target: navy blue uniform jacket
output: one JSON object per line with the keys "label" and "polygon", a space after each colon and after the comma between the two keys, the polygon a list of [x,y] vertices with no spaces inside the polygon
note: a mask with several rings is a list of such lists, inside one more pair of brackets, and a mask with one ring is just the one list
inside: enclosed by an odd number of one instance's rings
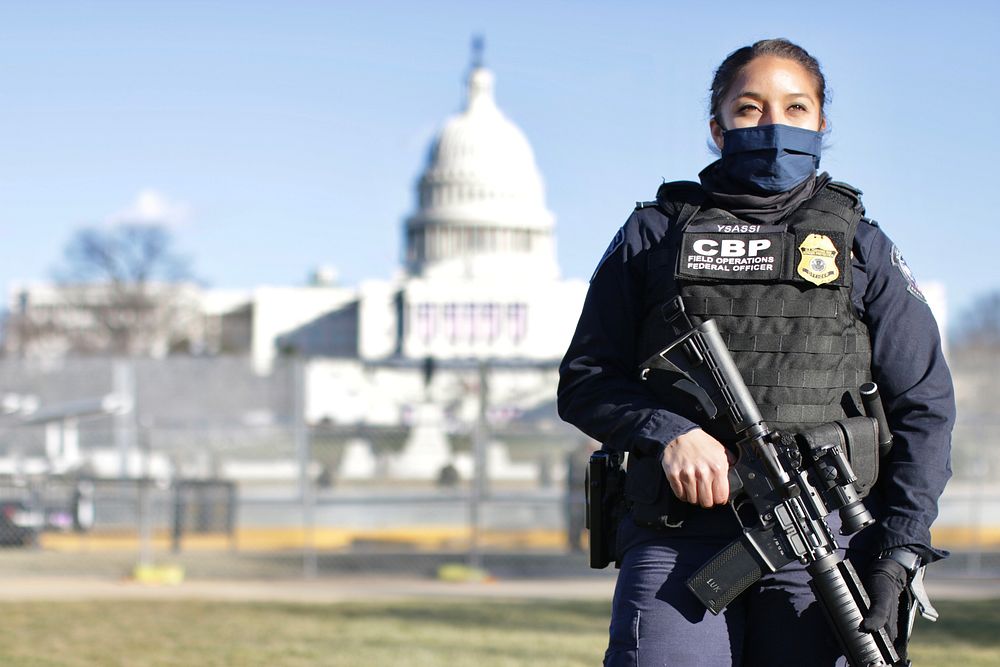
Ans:
{"label": "navy blue uniform jacket", "polygon": [[[884,503],[883,515],[871,540],[876,551],[909,544],[927,563],[946,555],[931,547],[930,527],[937,514],[937,502],[950,475],[950,443],[955,414],[953,386],[934,317],[892,241],[875,224],[864,220],[858,227],[853,246],[853,305],[871,333],[873,379],[878,383],[895,441],[888,461],[883,461],[878,488]],[[665,237],[670,221],[658,207],[638,208],[619,231],[594,274],[573,339],[561,364],[558,398],[559,415],[610,450],[660,454],[667,443],[698,426],[662,407],[638,379],[637,343],[642,314],[645,261],[631,261]]]}

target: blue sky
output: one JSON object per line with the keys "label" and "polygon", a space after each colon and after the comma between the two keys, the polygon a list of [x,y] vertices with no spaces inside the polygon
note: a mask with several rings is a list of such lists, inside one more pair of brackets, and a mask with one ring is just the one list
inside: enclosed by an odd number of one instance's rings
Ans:
{"label": "blue sky", "polygon": [[128,216],[143,191],[146,210],[163,210],[198,276],[217,288],[302,283],[317,264],[333,264],[346,284],[391,276],[399,264],[401,220],[414,208],[414,184],[436,130],[460,105],[472,34],[486,36],[485,62],[496,72],[498,104],[532,141],[557,221],[558,254],[564,275],[586,279],[635,200],[651,198],[661,180],[690,179],[708,162],[707,90],[712,71],[729,51],[763,37],[784,36],[799,42],[821,60],[833,95],[828,111],[833,130],[821,166],[864,190],[868,210],[902,249],[919,280],[944,282],[955,314],[982,292],[998,289],[1000,234],[993,198],[1000,141],[992,124],[1000,107],[1000,2],[697,3],[693,2],[189,2],[52,2],[0,3],[0,290],[17,281],[49,278],[74,228]]}

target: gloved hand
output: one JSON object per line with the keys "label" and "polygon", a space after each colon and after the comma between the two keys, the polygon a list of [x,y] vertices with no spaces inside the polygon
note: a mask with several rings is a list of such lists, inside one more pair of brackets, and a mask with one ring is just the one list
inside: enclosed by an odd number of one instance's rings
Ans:
{"label": "gloved hand", "polygon": [[901,595],[908,581],[908,573],[901,563],[889,558],[881,558],[873,564],[866,580],[866,585],[871,603],[870,611],[863,619],[861,629],[866,632],[873,632],[885,627],[891,641],[895,642],[898,634],[898,615]]}

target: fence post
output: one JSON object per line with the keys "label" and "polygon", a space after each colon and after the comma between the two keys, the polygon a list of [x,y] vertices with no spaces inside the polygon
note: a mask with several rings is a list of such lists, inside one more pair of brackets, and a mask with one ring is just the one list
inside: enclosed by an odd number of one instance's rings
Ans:
{"label": "fence post", "polygon": [[487,415],[489,400],[489,365],[487,361],[481,361],[478,365],[478,382],[479,402],[477,418],[474,428],[472,441],[473,449],[474,468],[469,507],[470,525],[469,568],[481,570],[483,563],[481,548],[481,506],[487,494],[488,460],[487,454],[489,437]]}
{"label": "fence post", "polygon": [[130,409],[118,411],[114,417],[114,436],[116,447],[119,457],[119,478],[124,479],[129,476],[128,464],[129,456],[135,445],[137,421],[136,422],[137,410],[136,371],[133,360],[118,359],[113,362],[112,372],[114,392]]}
{"label": "fence post", "polygon": [[226,530],[229,540],[229,545],[230,551],[235,552],[238,550],[238,546],[236,532],[236,515],[237,509],[236,505],[237,501],[236,483],[231,481],[226,485],[227,499]]}
{"label": "fence post", "polygon": [[971,530],[970,549],[967,564],[967,574],[976,577],[983,576],[983,552],[986,548],[984,536],[983,516],[982,507],[985,500],[989,463],[983,456],[979,456],[971,472],[973,481],[970,500],[970,526]]}
{"label": "fence post", "polygon": [[149,458],[150,452],[150,435],[148,426],[144,426],[137,435],[138,452],[140,457],[140,469],[137,477],[139,508],[139,566],[146,566],[151,565],[153,561],[152,532],[152,511],[151,486],[152,482]]}
{"label": "fence post", "polygon": [[151,565],[153,561],[152,554],[152,536],[151,503],[150,491],[151,479],[146,476],[137,478],[139,501],[139,566],[146,566]]}
{"label": "fence post", "polygon": [[315,542],[315,494],[309,471],[311,456],[311,444],[306,419],[306,384],[305,363],[301,356],[296,355],[291,359],[292,367],[292,390],[293,394],[292,419],[293,439],[299,462],[299,498],[302,509],[303,547],[303,576],[307,579],[316,578],[318,571],[318,561]]}
{"label": "fence post", "polygon": [[173,483],[174,499],[173,523],[172,527],[171,544],[172,552],[176,554],[181,552],[181,543],[183,531],[184,518],[183,481],[175,478]]}

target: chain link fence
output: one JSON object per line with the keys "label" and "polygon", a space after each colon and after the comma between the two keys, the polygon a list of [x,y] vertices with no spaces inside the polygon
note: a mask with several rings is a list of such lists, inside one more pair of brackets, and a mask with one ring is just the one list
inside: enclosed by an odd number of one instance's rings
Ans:
{"label": "chain link fence", "polygon": [[[179,564],[192,577],[295,577],[381,569],[427,574],[448,561],[484,570],[548,568],[550,573],[587,574],[583,522],[583,473],[594,444],[557,419],[554,402],[557,373],[552,364],[514,363],[363,364],[353,361],[283,359],[268,375],[255,374],[248,360],[179,358],[163,360],[72,360],[50,365],[0,360],[0,575],[25,572],[121,576],[154,564]],[[974,577],[1000,574],[1000,487],[994,482],[1000,463],[996,442],[1000,417],[979,386],[1000,370],[991,356],[958,356],[953,361],[963,414],[955,433],[955,477],[941,503],[935,539],[955,552],[946,567]]]}
{"label": "chain link fence", "polygon": [[[181,561],[190,572],[285,576],[322,574],[332,569],[392,562],[394,567],[427,568],[432,556],[483,568],[485,560],[528,554],[556,554],[583,548],[582,473],[591,445],[556,418],[554,404],[555,370],[552,365],[455,363],[371,365],[283,360],[268,375],[257,375],[245,359],[167,359],[163,360],[73,360],[51,365],[0,361],[4,414],[0,419],[0,546],[0,570],[41,563],[55,572],[62,561],[68,571]],[[351,394],[367,396],[365,409],[343,405]]]}

